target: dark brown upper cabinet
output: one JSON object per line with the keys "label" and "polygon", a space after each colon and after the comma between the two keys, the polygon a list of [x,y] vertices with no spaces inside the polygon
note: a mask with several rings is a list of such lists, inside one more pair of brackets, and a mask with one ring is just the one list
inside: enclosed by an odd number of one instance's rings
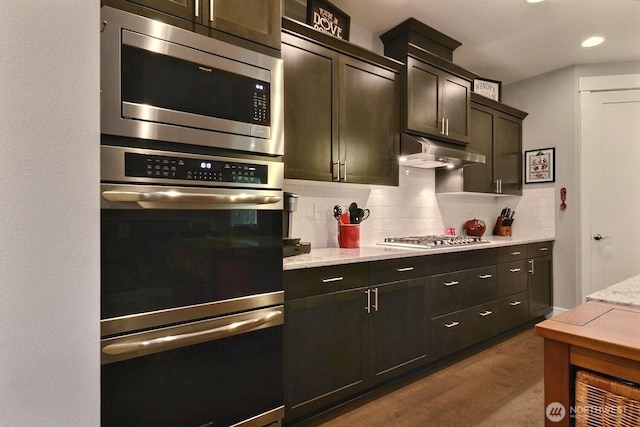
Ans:
{"label": "dark brown upper cabinet", "polygon": [[407,57],[406,74],[406,120],[405,127],[406,131],[435,137],[453,142],[468,143],[470,130],[470,105],[471,81],[453,74],[413,57]]}
{"label": "dark brown upper cabinet", "polygon": [[288,19],[283,19],[282,54],[284,66],[284,102],[285,178],[336,182],[398,186],[399,124],[399,74],[400,64],[316,31],[307,26]]}
{"label": "dark brown upper cabinet", "polygon": [[463,168],[464,191],[512,195],[522,195],[522,124],[527,113],[473,93],[471,109],[471,147],[478,153],[485,155],[486,161],[485,165],[474,165],[470,167]]}
{"label": "dark brown upper cabinet", "polygon": [[[401,102],[401,125],[402,131],[434,138],[447,142],[465,145],[470,142],[470,97],[472,90],[472,83],[477,75],[452,63],[453,51],[460,43],[430,27],[414,19],[410,18],[382,35],[381,39],[384,44],[385,55],[401,61],[406,65],[402,79]],[[401,147],[402,154],[412,154],[411,150],[406,150]]]}
{"label": "dark brown upper cabinet", "polygon": [[[280,50],[280,43],[282,7],[282,0],[106,0],[105,4],[155,19],[190,30],[206,34],[208,28],[275,49]],[[142,9],[130,6],[126,3],[144,6],[149,9]]]}

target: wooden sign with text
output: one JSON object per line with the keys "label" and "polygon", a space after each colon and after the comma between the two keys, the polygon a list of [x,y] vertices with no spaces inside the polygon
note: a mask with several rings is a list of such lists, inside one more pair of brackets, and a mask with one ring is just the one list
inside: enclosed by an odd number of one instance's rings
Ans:
{"label": "wooden sign with text", "polygon": [[344,40],[349,40],[350,18],[349,16],[326,0],[308,0],[307,5],[307,24],[311,25],[315,30],[327,33],[337,38]]}

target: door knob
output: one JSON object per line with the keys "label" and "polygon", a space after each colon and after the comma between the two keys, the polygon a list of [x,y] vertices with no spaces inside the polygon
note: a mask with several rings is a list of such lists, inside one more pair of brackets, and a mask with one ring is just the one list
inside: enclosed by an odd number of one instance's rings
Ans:
{"label": "door knob", "polygon": [[612,236],[603,236],[599,234],[596,234],[593,236],[594,240],[600,241],[598,240],[601,240],[606,239]]}

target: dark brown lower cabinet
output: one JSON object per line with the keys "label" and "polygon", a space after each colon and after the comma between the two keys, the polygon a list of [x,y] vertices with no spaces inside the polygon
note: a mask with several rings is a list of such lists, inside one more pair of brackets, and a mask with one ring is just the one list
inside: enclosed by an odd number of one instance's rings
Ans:
{"label": "dark brown lower cabinet", "polygon": [[408,280],[289,300],[285,304],[285,402],[287,419],[293,419],[331,405],[380,382],[387,380],[427,362],[427,323],[426,303],[427,278]]}
{"label": "dark brown lower cabinet", "polygon": [[428,343],[425,339],[427,328],[427,278],[421,278],[375,286],[371,289],[375,304],[371,312],[372,345],[371,350],[372,381],[374,384],[391,378],[427,362],[427,349]]}
{"label": "dark brown lower cabinet", "polygon": [[287,422],[296,422],[409,372],[447,358],[460,351],[517,328],[549,312],[552,307],[552,241],[457,253],[410,257],[287,271],[284,275],[285,297],[284,345],[285,349],[285,418]]}
{"label": "dark brown lower cabinet", "polygon": [[365,293],[366,287],[286,301],[284,336],[285,396],[286,418],[293,418],[311,412],[356,393],[364,388],[367,375],[367,355],[369,351],[370,339],[368,314],[364,309],[366,302]]}

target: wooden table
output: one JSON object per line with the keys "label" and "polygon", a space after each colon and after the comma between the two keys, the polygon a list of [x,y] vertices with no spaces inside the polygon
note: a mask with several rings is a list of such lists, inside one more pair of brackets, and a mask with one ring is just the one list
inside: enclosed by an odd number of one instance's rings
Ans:
{"label": "wooden table", "polygon": [[537,324],[535,328],[536,334],[544,338],[544,367],[545,409],[551,404],[558,406],[555,402],[562,404],[568,413],[561,421],[553,421],[547,416],[545,420],[545,426],[568,426],[574,424],[570,414],[570,409],[574,403],[575,372],[582,368],[640,384],[640,308],[594,301],[590,301],[569,311]]}

